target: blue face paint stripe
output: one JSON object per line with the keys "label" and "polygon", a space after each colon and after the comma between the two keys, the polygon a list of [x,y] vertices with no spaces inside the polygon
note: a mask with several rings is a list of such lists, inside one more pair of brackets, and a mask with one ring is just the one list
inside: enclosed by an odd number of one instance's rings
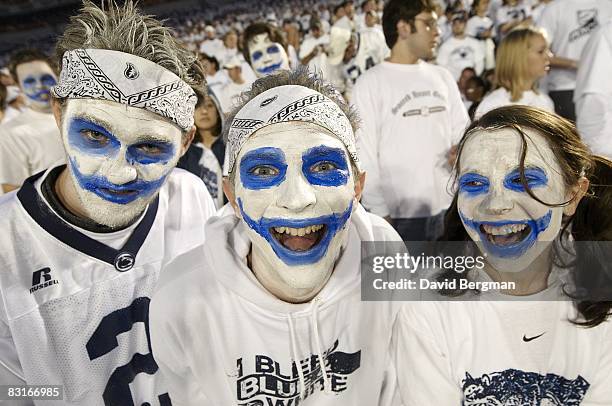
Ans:
{"label": "blue face paint stripe", "polygon": [[[120,149],[120,142],[116,137],[103,127],[93,122],[83,118],[73,118],[70,123],[68,129],[68,141],[71,146],[86,154],[112,156]],[[96,132],[104,136],[104,140],[99,141],[88,139],[84,132],[89,131]]]}
{"label": "blue face paint stripe", "polygon": [[[535,220],[531,219],[522,221],[499,221],[495,222],[489,221],[480,222],[468,218],[460,212],[458,212],[465,226],[470,228],[478,232],[486,251],[497,257],[506,258],[517,258],[521,256],[534,245],[538,238],[539,234],[546,230],[550,224],[552,216],[552,210],[549,210],[545,215]],[[530,228],[530,233],[525,239],[515,244],[507,246],[499,246],[491,243],[488,239],[486,234],[481,231],[481,225],[485,225],[497,227],[509,226],[518,224],[527,224]]]}
{"label": "blue face paint stripe", "polygon": [[490,185],[489,179],[482,175],[476,173],[470,172],[471,173],[466,173],[460,177],[458,184],[459,184],[459,192],[464,193],[471,197],[480,195],[488,193]]}
{"label": "blue face paint stripe", "polygon": [[[296,220],[291,220],[279,218],[262,218],[258,221],[253,220],[244,212],[242,200],[238,197],[237,201],[243,218],[247,225],[265,239],[271,246],[276,255],[287,265],[292,266],[314,264],[321,260],[328,250],[331,241],[338,231],[344,228],[351,214],[353,204],[352,200],[345,212],[315,218]],[[321,224],[326,225],[325,234],[317,244],[309,250],[301,252],[293,251],[285,247],[272,236],[270,229],[274,227],[284,227],[299,228]]]}
{"label": "blue face paint stripe", "polygon": [[[524,173],[526,181],[530,189],[546,186],[548,183],[548,179],[545,172],[540,168],[525,168]],[[510,173],[504,178],[504,185],[507,189],[519,192],[525,192],[525,189],[520,181],[520,174],[519,170],[515,170]]]}
{"label": "blue face paint stripe", "polygon": [[[347,183],[350,175],[346,155],[343,150],[336,148],[332,148],[322,145],[307,150],[302,156],[302,171],[307,180],[313,185],[332,187],[344,185]],[[318,164],[329,163],[333,164],[336,168],[324,171],[316,172],[313,170]]]}
{"label": "blue face paint stripe", "polygon": [[[162,142],[151,141],[149,142],[143,142],[138,144],[132,145],[127,148],[126,158],[130,164],[139,163],[144,165],[153,164],[166,164],[175,157],[175,148],[173,144]],[[146,153],[143,149],[150,146],[156,147],[160,151],[155,153]]]}
{"label": "blue face paint stripe", "polygon": [[[240,177],[241,183],[246,189],[257,190],[270,188],[278,185],[284,181],[286,176],[287,166],[285,156],[282,150],[274,147],[263,147],[248,152],[243,156],[240,162]],[[252,172],[257,169],[262,169],[267,167],[278,172],[272,175],[263,175]]]}
{"label": "blue face paint stripe", "polygon": [[269,74],[277,70],[282,66],[282,62],[278,62],[280,63],[270,65],[266,67],[257,69],[257,71],[263,74]]}
{"label": "blue face paint stripe", "polygon": [[[93,175],[88,176],[81,173],[75,160],[70,157],[70,165],[72,172],[80,187],[93,193],[105,200],[119,204],[128,204],[139,198],[150,196],[161,188],[168,174],[156,180],[150,181],[137,180],[121,185],[114,184],[104,177]],[[120,194],[117,192],[126,192]]]}

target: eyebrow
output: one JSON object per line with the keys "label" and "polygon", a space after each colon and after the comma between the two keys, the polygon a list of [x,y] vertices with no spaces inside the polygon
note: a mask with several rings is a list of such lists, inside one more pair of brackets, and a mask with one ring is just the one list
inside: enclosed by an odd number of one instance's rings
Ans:
{"label": "eyebrow", "polygon": [[[74,116],[73,119],[80,119],[89,121],[101,127],[102,127],[112,135],[116,137],[117,132],[115,130],[114,126],[105,120],[98,117],[95,117],[87,113],[81,113]],[[155,142],[162,143],[171,144],[170,140],[160,135],[143,134],[141,135],[137,135],[137,140],[132,144],[139,144],[149,142]]]}

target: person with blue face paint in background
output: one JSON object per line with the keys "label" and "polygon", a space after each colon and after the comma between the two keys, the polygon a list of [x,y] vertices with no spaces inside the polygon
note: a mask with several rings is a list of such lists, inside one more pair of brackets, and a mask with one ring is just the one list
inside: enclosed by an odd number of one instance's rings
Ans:
{"label": "person with blue face paint in background", "polygon": [[0,383],[16,385],[51,383],[62,387],[61,404],[73,406],[110,405],[172,405],[171,400],[150,348],[148,307],[164,264],[204,242],[204,224],[215,211],[214,204],[201,179],[174,166],[194,138],[195,90],[204,94],[205,78],[197,57],[178,44],[171,30],[152,17],[141,14],[130,0],[120,5],[108,0],[100,6],[86,0],[78,15],[72,17],[55,50],[63,65],[56,85],[51,88],[54,126],[59,127],[66,164],[57,163],[25,180],[19,191],[0,198],[0,240]]}
{"label": "person with blue face paint in background", "polygon": [[25,98],[28,108],[8,123],[0,127],[0,186],[5,193],[18,188],[26,178],[62,160],[64,156],[60,137],[51,110],[51,100],[50,89],[57,83],[57,77],[50,58],[38,50],[32,49],[25,49],[17,52],[11,57],[10,72]]}
{"label": "person with blue face paint in background", "polygon": [[258,77],[266,76],[275,72],[280,69],[289,69],[289,61],[283,38],[278,29],[267,23],[253,23],[246,28],[244,32],[244,37],[243,54],[246,60],[251,66]]}
{"label": "person with blue face paint in background", "polygon": [[394,241],[403,246],[399,236],[386,221],[365,211],[359,202],[366,175],[360,169],[354,138],[355,113],[332,87],[309,73],[305,67],[296,71],[281,71],[257,80],[228,120],[226,158],[224,162],[224,190],[230,202],[206,225],[207,240],[203,246],[169,264],[151,305],[151,335],[156,358],[171,387],[169,395],[181,405],[224,404],[272,404],[282,397],[288,404],[325,406],[338,405],[397,405],[394,368],[390,363],[390,339],[397,306],[390,302],[362,303],[360,283],[361,244],[365,241]]}
{"label": "person with blue face paint in background", "polygon": [[[435,301],[405,304],[401,309],[396,328],[396,360],[400,390],[405,404],[480,404],[589,405],[612,404],[612,388],[608,382],[612,372],[612,324],[610,320],[612,301],[612,274],[609,269],[612,258],[612,162],[602,157],[593,156],[580,138],[573,123],[544,110],[526,106],[508,106],[492,110],[471,124],[460,141],[456,168],[456,194],[447,214],[443,241],[466,242],[464,254],[483,258],[484,268],[444,271],[436,281],[445,281],[447,288],[434,296]],[[476,247],[468,246],[467,241],[473,241]]]}

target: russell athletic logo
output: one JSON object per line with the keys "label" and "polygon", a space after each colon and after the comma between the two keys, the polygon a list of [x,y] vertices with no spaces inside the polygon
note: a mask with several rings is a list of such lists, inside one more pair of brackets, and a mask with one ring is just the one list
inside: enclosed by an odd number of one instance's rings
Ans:
{"label": "russell athletic logo", "polygon": [[52,279],[50,267],[47,267],[33,272],[32,282],[32,286],[29,291],[31,294],[36,291],[40,290],[59,283],[59,281],[55,279]]}

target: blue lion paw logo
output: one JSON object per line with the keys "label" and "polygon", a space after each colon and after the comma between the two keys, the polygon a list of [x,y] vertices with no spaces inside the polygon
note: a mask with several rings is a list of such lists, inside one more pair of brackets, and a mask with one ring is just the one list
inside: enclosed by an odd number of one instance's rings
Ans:
{"label": "blue lion paw logo", "polygon": [[580,374],[576,379],[570,380],[558,375],[552,374],[543,375],[532,372],[526,372],[514,369],[509,369],[504,371],[485,374],[478,378],[473,378],[468,372],[462,383],[464,395],[463,405],[502,406],[569,406],[580,405],[590,385]]}

